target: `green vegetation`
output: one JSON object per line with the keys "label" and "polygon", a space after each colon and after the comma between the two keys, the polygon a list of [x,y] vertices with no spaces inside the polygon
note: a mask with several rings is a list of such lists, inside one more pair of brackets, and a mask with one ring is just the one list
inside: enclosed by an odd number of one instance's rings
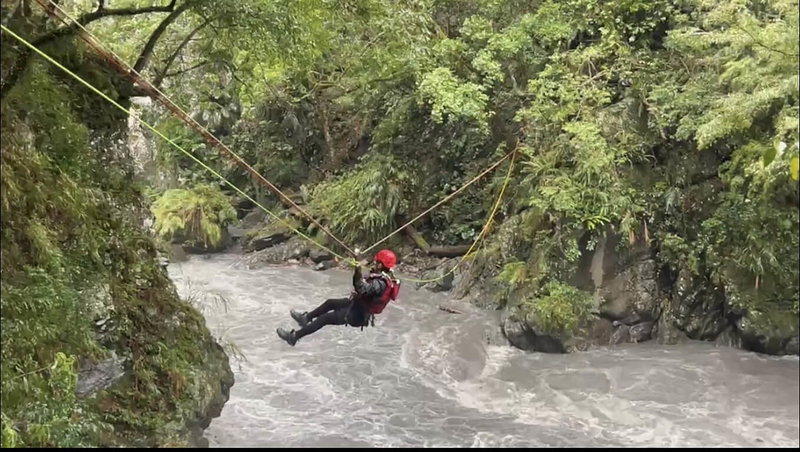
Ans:
{"label": "green vegetation", "polygon": [[407,189],[409,174],[399,168],[401,163],[389,157],[376,155],[344,175],[317,185],[311,195],[312,207],[330,221],[332,232],[351,242],[361,239],[372,241],[379,240],[397,226],[395,220],[400,213],[407,211]]}
{"label": "green vegetation", "polygon": [[519,306],[523,313],[523,317],[530,318],[530,323],[540,327],[540,333],[554,335],[576,335],[589,317],[592,306],[592,299],[591,294],[561,283],[552,282],[545,285],[539,292],[528,298]]}
{"label": "green vegetation", "polygon": [[156,231],[163,239],[171,239],[177,234],[192,242],[202,243],[204,247],[216,247],[222,239],[222,229],[236,219],[236,212],[225,195],[220,190],[218,186],[204,185],[199,185],[190,190],[180,189],[171,189],[166,191],[153,205],[151,209],[155,217],[155,225]]}
{"label": "green vegetation", "polygon": [[[189,429],[215,400],[222,398],[221,387],[233,383],[226,356],[219,350],[200,315],[187,302],[181,301],[157,260],[152,239],[143,233],[141,226],[145,211],[141,187],[135,180],[129,156],[115,141],[127,125],[116,110],[41,60],[33,59],[8,91],[5,84],[14,66],[5,64],[19,55],[13,44],[3,36],[2,169],[0,188],[2,305],[2,445],[21,447],[72,447],[177,444],[188,445]],[[70,39],[48,45],[45,49],[97,86],[117,92],[125,88],[105,67],[78,49]],[[76,393],[79,371],[110,358],[112,350],[124,363],[124,377],[108,388],[86,395]],[[18,17],[15,26],[26,22]],[[95,322],[104,324],[102,332]]]}
{"label": "green vegetation", "polygon": [[[603,236],[619,236],[619,253],[642,247],[651,249],[667,284],[681,278],[724,295],[726,311],[746,315],[746,327],[761,332],[795,328],[798,320],[800,192],[798,188],[799,25],[797,0],[540,0],[289,1],[123,0],[98,10],[96,2],[82,0],[65,5],[72,14],[85,16],[88,28],[280,188],[302,193],[310,211],[353,247],[367,245],[453,191],[519,142],[518,165],[493,228],[471,267],[477,276],[496,276],[503,288],[498,304],[520,299],[526,313],[552,332],[578,329],[586,313],[586,296],[568,286],[586,255]],[[178,296],[155,260],[155,248],[140,226],[147,211],[140,180],[123,145],[127,120],[101,100],[4,37],[2,57],[2,445],[152,444],[150,437],[181,444],[181,420],[212,397],[212,382],[226,379],[223,362],[199,314]],[[153,206],[159,233],[213,246],[234,214],[231,193],[181,154],[153,138],[162,195]],[[127,106],[140,91],[129,79],[119,76],[32,2],[3,2],[2,21]],[[500,169],[414,225],[431,245],[468,244],[480,230],[505,174]],[[279,201],[160,107],[137,106],[144,117],[266,206]],[[104,360],[110,349],[129,360],[129,374],[116,385],[91,398],[72,398],[77,362]],[[96,318],[112,318],[116,329],[102,337],[93,325]],[[163,323],[176,316],[183,319],[168,329]],[[107,297],[87,296],[107,286]]]}

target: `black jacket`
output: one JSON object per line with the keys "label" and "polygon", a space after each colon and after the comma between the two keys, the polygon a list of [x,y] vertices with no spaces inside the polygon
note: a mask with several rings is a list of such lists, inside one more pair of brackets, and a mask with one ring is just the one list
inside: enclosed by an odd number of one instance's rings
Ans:
{"label": "black jacket", "polygon": [[373,299],[378,298],[383,294],[386,289],[387,285],[386,281],[381,278],[366,279],[362,277],[361,266],[357,266],[353,276],[353,285],[357,294],[369,297],[370,301]]}

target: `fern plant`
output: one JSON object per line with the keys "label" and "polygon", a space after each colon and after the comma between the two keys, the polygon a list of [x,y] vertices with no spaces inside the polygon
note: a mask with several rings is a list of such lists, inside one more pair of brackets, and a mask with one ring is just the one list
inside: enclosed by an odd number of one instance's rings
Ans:
{"label": "fern plant", "polygon": [[207,247],[216,246],[221,242],[222,234],[222,228],[236,218],[236,212],[226,195],[216,186],[202,184],[189,190],[183,189],[174,189],[168,190],[152,205],[151,210],[155,217],[155,228],[158,235],[166,239],[171,239],[178,234],[185,239],[203,243]]}
{"label": "fern plant", "polygon": [[353,242],[360,240],[373,240],[386,233],[395,226],[395,217],[399,214],[405,213],[408,207],[408,201],[406,195],[406,186],[409,181],[409,175],[400,168],[396,160],[386,155],[373,155],[359,165],[352,171],[334,180],[320,184],[313,191],[311,204],[312,209],[328,219],[332,230],[346,240]]}

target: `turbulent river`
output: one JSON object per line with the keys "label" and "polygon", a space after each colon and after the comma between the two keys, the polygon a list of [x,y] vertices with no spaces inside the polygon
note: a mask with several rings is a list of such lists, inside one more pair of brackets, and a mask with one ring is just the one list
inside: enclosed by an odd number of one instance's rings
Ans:
{"label": "turbulent river", "polygon": [[667,446],[683,447],[800,446],[798,357],[770,357],[700,342],[665,347],[654,343],[618,346],[565,355],[527,353],[508,346],[487,345],[486,336],[496,332],[496,314],[458,303],[463,314],[451,314],[438,309],[448,298],[404,286],[398,303],[393,303],[376,319],[375,328],[328,326],[291,347],[274,334],[278,326],[295,327],[289,309],[310,310],[325,299],[348,296],[351,275],[339,270],[319,272],[304,268],[245,269],[239,255],[217,255],[210,258],[194,256],[187,262],[170,264],[169,271],[182,296],[191,298],[205,314],[210,330],[225,343],[233,343],[246,358],[230,360],[237,379],[226,406],[205,432],[211,447],[406,447]]}

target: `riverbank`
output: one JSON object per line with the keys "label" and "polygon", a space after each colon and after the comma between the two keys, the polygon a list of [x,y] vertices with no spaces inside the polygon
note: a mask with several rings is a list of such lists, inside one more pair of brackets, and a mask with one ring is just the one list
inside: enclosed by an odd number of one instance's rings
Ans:
{"label": "riverbank", "polygon": [[[499,313],[456,301],[460,314],[450,314],[436,308],[450,302],[448,294],[406,289],[404,296],[376,318],[376,326],[364,329],[328,326],[290,347],[275,335],[275,328],[294,326],[288,310],[312,307],[327,295],[348,293],[350,272],[343,270],[315,271],[303,265],[244,268],[240,255],[224,253],[171,264],[168,270],[182,297],[207,293],[204,312],[211,331],[236,344],[247,359],[232,364],[237,379],[225,408],[204,433],[211,447],[636,447],[796,447],[798,443],[798,357],[772,357],[698,341],[672,345],[649,343],[599,346],[582,353],[562,354],[529,353],[488,338],[498,332]],[[218,296],[229,300],[225,307],[215,302]]]}
{"label": "riverbank", "polygon": [[[653,341],[665,345],[697,340],[772,355],[799,355],[800,343],[797,325],[785,322],[756,322],[759,316],[726,308],[726,300],[716,293],[697,286],[697,282],[680,275],[670,282],[665,276],[667,270],[650,249],[640,248],[623,255],[616,251],[616,236],[610,235],[591,250],[586,250],[581,254],[579,269],[570,281],[571,286],[591,295],[584,312],[570,312],[576,320],[573,330],[548,328],[540,313],[531,308],[528,294],[507,290],[500,279],[490,251],[484,250],[464,260],[459,256],[447,258],[427,255],[410,241],[394,243],[393,248],[399,258],[395,273],[408,284],[433,293],[444,292],[452,300],[442,309],[458,311],[457,305],[465,303],[500,312],[498,327],[504,342],[522,350],[552,353],[565,353],[589,350],[594,347]],[[241,264],[250,271],[272,266],[302,267],[323,271],[335,268],[349,271],[350,266],[305,240],[268,224],[261,215],[251,214],[234,227],[228,227],[230,239],[225,250],[239,254]],[[558,310],[560,300],[550,298],[550,309]],[[416,278],[429,282],[414,282]]]}

